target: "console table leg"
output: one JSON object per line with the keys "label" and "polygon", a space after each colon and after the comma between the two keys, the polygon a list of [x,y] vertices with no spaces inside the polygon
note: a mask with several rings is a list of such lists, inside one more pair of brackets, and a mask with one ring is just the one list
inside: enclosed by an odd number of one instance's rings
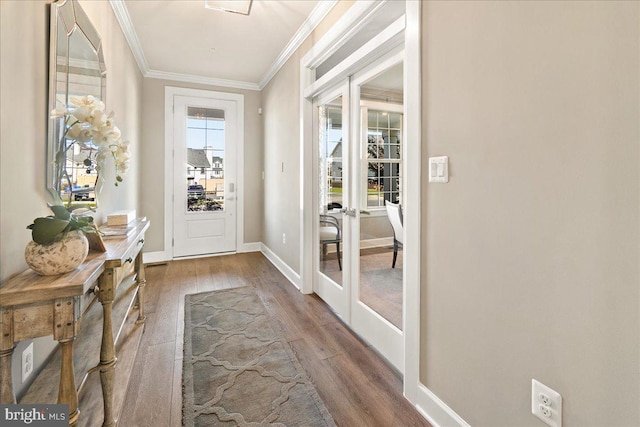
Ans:
{"label": "console table leg", "polygon": [[12,356],[14,351],[15,345],[13,338],[13,309],[9,307],[1,309],[0,316],[0,403],[9,404],[16,404],[16,398],[13,390],[12,375]]}
{"label": "console table leg", "polygon": [[115,374],[116,357],[115,348],[113,337],[112,314],[112,307],[115,291],[115,275],[113,269],[107,269],[100,278],[98,296],[103,308],[103,328],[102,341],[100,355],[100,376],[103,395],[104,409],[104,416],[103,427],[110,427],[115,426],[115,421],[113,413],[113,393]]}
{"label": "console table leg", "polygon": [[142,250],[141,249],[136,257],[135,262],[136,277],[138,288],[137,299],[137,303],[139,311],[139,315],[136,321],[137,324],[144,323],[146,317],[144,313],[144,298],[146,282],[145,268],[144,267]]}
{"label": "console table leg", "polygon": [[78,401],[78,397],[75,384],[73,357],[73,343],[76,338],[72,338],[59,341],[61,349],[61,364],[60,381],[58,395],[58,404],[69,404],[69,426],[77,426],[79,416]]}
{"label": "console table leg", "polygon": [[10,347],[12,348],[0,350],[0,403],[9,404],[15,404],[16,402],[15,395],[13,391],[12,376],[12,365],[11,360],[15,346]]}

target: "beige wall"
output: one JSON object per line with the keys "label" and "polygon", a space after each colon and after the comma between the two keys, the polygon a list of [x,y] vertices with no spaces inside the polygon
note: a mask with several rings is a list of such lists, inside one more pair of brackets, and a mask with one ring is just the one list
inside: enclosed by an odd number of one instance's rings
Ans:
{"label": "beige wall", "polygon": [[165,87],[169,86],[244,94],[244,195],[244,243],[260,242],[261,236],[263,196],[261,175],[262,171],[262,121],[257,109],[261,106],[261,92],[255,91],[234,89],[164,80],[145,78],[143,86],[143,113],[142,117],[143,137],[141,157],[145,159],[141,167],[141,212],[150,219],[152,226],[149,231],[145,245],[145,252],[163,251],[165,235],[164,214],[164,170],[165,130],[164,126],[165,98]]}
{"label": "beige wall", "polygon": [[[300,215],[300,60],[309,49],[353,3],[349,1],[341,1],[336,5],[322,22],[297,50],[262,91],[264,143],[264,210],[262,242],[296,272],[300,274],[300,234],[301,230]],[[286,234],[286,243],[283,244],[282,234]]]}
{"label": "beige wall", "polygon": [[473,426],[540,426],[540,422],[530,414],[531,378],[537,379],[563,394],[565,426],[640,426],[640,279],[639,275],[640,137],[640,2],[487,2],[423,2],[423,140],[427,155],[449,155],[451,178],[446,185],[423,184],[423,244],[421,381]]}
{"label": "beige wall", "polygon": [[[24,248],[31,238],[26,226],[36,217],[50,214],[46,204],[51,201],[45,189],[45,153],[47,137],[48,109],[48,33],[47,4],[42,1],[13,1],[1,0],[0,5],[0,241],[0,280],[5,280],[27,268],[24,258]],[[141,77],[108,2],[85,2],[81,3],[103,39],[108,75],[107,108],[116,111],[116,120],[124,136],[131,141],[134,156],[131,168],[122,186],[117,189],[107,184],[101,194],[100,207],[96,218],[99,222],[108,211],[136,207],[138,194],[138,155],[140,111]],[[49,337],[35,340],[35,363],[40,366],[54,347],[55,342]],[[28,342],[19,343],[14,355],[13,374],[16,393],[20,394],[24,388],[19,377],[20,354]],[[112,182],[107,175],[107,183]]]}

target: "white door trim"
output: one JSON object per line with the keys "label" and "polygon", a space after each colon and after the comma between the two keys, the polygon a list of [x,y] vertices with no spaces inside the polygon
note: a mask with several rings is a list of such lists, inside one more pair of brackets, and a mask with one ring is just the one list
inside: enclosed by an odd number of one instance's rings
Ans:
{"label": "white door trim", "polygon": [[407,0],[406,5],[406,12],[404,79],[404,102],[405,111],[403,127],[405,140],[412,142],[405,144],[404,160],[406,173],[402,184],[406,191],[405,200],[411,200],[417,208],[404,210],[404,229],[411,232],[405,232],[403,250],[404,261],[403,280],[404,285],[403,294],[403,328],[405,344],[404,379],[403,383],[405,397],[415,405],[418,400],[420,381],[420,339],[421,274],[422,270],[421,255],[422,231],[421,227],[422,209],[422,127],[421,104],[422,100],[421,87],[421,2]]}
{"label": "white door trim", "polygon": [[164,259],[174,259],[172,242],[173,234],[173,132],[173,112],[174,96],[187,96],[235,101],[237,105],[237,160],[236,169],[237,173],[236,182],[236,251],[240,251],[244,244],[244,113],[244,95],[240,94],[205,90],[165,86],[165,133],[164,150],[165,160],[164,164],[165,170],[164,195]]}

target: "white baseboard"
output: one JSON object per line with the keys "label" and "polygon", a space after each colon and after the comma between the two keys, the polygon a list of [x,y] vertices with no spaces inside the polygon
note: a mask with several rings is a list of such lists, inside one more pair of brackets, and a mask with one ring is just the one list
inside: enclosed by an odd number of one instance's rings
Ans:
{"label": "white baseboard", "polygon": [[470,427],[470,425],[452,409],[425,386],[419,382],[417,386],[418,390],[416,394],[416,401],[412,402],[420,413],[435,427]]}
{"label": "white baseboard", "polygon": [[[363,240],[360,241],[360,249],[368,249],[382,247],[388,247],[393,246],[393,237],[388,237],[384,238],[380,238]],[[327,247],[327,253],[336,253],[336,248],[335,244],[330,243]]]}
{"label": "white baseboard", "polygon": [[300,275],[296,272],[280,258],[269,248],[265,244],[261,243],[261,251],[264,255],[296,288],[300,289],[301,283],[301,279]]}
{"label": "white baseboard", "polygon": [[[143,259],[145,264],[156,263],[160,263],[170,261],[173,259],[169,251],[155,251],[153,252],[144,252]],[[261,242],[253,242],[249,243],[245,243],[237,249],[236,253],[256,252],[260,252],[262,248]],[[213,256],[216,254],[207,254],[205,255],[189,257],[187,258],[192,258]],[[221,254],[226,255],[227,253]]]}
{"label": "white baseboard", "polygon": [[158,263],[166,262],[172,260],[171,256],[168,252],[164,251],[156,251],[152,252],[143,252],[143,261],[145,264]]}
{"label": "white baseboard", "polygon": [[252,242],[250,243],[245,243],[237,249],[237,253],[258,252],[260,252],[262,248],[262,243],[260,242]]}
{"label": "white baseboard", "polygon": [[380,247],[393,246],[393,241],[394,243],[393,237],[384,237],[386,238],[381,238],[362,240],[360,242],[360,249],[375,248]]}

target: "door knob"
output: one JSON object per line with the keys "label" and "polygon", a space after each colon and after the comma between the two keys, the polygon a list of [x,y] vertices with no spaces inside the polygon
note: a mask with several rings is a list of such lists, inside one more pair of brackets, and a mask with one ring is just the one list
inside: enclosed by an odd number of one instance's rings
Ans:
{"label": "door knob", "polygon": [[354,209],[343,208],[342,211],[345,215],[353,217],[356,217],[356,210]]}

